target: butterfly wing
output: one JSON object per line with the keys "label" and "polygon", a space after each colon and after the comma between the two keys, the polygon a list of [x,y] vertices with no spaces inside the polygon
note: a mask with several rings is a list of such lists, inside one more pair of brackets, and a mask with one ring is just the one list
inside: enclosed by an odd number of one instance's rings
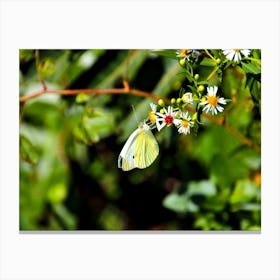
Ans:
{"label": "butterfly wing", "polygon": [[135,164],[134,157],[136,142],[137,136],[139,135],[140,129],[138,128],[132,133],[126,142],[119,156],[118,161],[118,168],[120,168],[124,170],[124,171],[128,171],[136,167]]}
{"label": "butterfly wing", "polygon": [[138,134],[135,142],[135,146],[134,161],[135,167],[142,169],[147,167],[150,166],[157,157],[159,153],[159,147],[157,142],[153,134],[150,130],[147,130],[141,129]]}

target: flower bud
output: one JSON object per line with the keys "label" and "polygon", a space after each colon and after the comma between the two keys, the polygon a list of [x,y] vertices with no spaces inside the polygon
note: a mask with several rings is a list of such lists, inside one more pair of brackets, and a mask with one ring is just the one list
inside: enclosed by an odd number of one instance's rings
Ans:
{"label": "flower bud", "polygon": [[162,107],[166,104],[164,102],[163,99],[159,99],[158,101],[158,105]]}
{"label": "flower bud", "polygon": [[197,81],[199,78],[199,74],[195,74],[194,77],[195,80]]}
{"label": "flower bud", "polygon": [[176,101],[176,99],[174,98],[171,99],[171,104],[174,104]]}
{"label": "flower bud", "polygon": [[180,59],[179,62],[179,63],[183,68],[185,65],[185,59]]}
{"label": "flower bud", "polygon": [[192,93],[188,92],[186,93],[182,96],[182,99],[183,103],[192,103],[193,102]]}
{"label": "flower bud", "polygon": [[177,104],[181,103],[181,98],[177,98],[176,102]]}
{"label": "flower bud", "polygon": [[193,114],[191,118],[192,121],[196,121],[197,119],[197,112]]}
{"label": "flower bud", "polygon": [[199,85],[198,87],[198,91],[201,92],[205,91],[204,90],[204,86],[203,85]]}
{"label": "flower bud", "polygon": [[166,113],[165,112],[163,108],[161,109],[160,110],[161,115],[162,114]]}

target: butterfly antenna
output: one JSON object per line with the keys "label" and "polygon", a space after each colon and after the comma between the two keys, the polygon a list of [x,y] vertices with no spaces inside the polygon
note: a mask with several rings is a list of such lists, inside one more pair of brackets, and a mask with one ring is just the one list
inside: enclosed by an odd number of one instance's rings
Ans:
{"label": "butterfly antenna", "polygon": [[139,120],[138,120],[135,108],[132,104],[131,106],[134,114],[135,119],[137,123],[138,124],[139,124]]}

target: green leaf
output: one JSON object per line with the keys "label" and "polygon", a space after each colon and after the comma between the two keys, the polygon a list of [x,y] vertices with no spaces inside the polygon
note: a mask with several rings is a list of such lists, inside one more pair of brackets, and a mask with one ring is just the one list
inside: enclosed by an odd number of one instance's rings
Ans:
{"label": "green leaf", "polygon": [[212,196],[216,194],[216,188],[214,183],[210,180],[204,180],[200,181],[193,181],[188,184],[187,192],[189,196],[195,195],[199,195]]}
{"label": "green leaf", "polygon": [[73,230],[77,229],[77,226],[76,217],[71,213],[69,211],[63,204],[57,203],[58,204],[53,204],[52,207],[53,210],[57,216],[61,221],[63,224],[65,229],[69,230]]}
{"label": "green leaf", "polygon": [[100,138],[103,138],[109,136],[114,130],[114,119],[112,114],[103,109],[95,108],[94,107],[94,112],[92,117],[83,116],[83,125],[90,138],[93,134],[94,135],[98,134]]}
{"label": "green leaf", "polygon": [[204,200],[200,206],[202,208],[212,212],[219,212],[223,211],[226,206],[227,202],[227,200],[224,196],[219,193],[219,194],[212,196],[207,197],[205,201]]}
{"label": "green leaf", "polygon": [[259,103],[261,99],[261,85],[257,80],[253,80],[252,87],[251,85],[251,90],[250,92],[253,100],[255,104],[259,105]]}
{"label": "green leaf", "polygon": [[249,168],[253,170],[256,170],[260,168],[261,166],[261,156],[259,152],[257,152],[254,150],[243,146],[234,152],[234,156],[240,163]]}
{"label": "green leaf", "polygon": [[230,198],[230,203],[233,204],[238,203],[247,202],[253,199],[257,199],[260,194],[260,188],[256,186],[253,182],[247,179],[243,179],[245,180],[238,180],[236,184],[235,188]]}
{"label": "green leaf", "polygon": [[31,142],[25,135],[21,134],[20,135],[20,158],[25,161],[31,164],[36,164],[38,160],[38,153],[35,147]]}
{"label": "green leaf", "polygon": [[215,158],[210,168],[211,175],[215,178],[216,182],[224,188],[229,187],[237,180],[249,175],[249,168],[247,168],[244,164],[239,161],[237,157],[231,156],[230,154],[226,155],[221,153],[221,154],[215,156]]}
{"label": "green leaf", "polygon": [[47,77],[53,74],[56,70],[56,68],[54,60],[50,59],[48,59],[41,61],[41,62],[38,67],[38,70],[43,77]]}
{"label": "green leaf", "polygon": [[19,50],[20,54],[20,60],[26,62],[27,62],[33,59],[34,57],[35,59],[35,51],[31,49],[21,49]]}
{"label": "green leaf", "polygon": [[186,193],[184,194],[172,193],[170,194],[164,198],[163,202],[163,206],[178,213],[196,212],[200,209],[199,208],[196,204],[192,202],[188,195]]}
{"label": "green leaf", "polygon": [[50,94],[45,94],[32,99],[27,102],[24,107],[24,118],[32,119],[32,123],[46,128],[53,129],[61,129],[63,126],[63,122],[65,118],[61,111],[65,108],[65,102],[62,100],[60,95]]}
{"label": "green leaf", "polygon": [[253,57],[253,58],[258,59],[259,59],[261,63],[261,49],[253,49],[251,53]]}
{"label": "green leaf", "polygon": [[200,83],[202,81],[207,81],[207,85],[208,84],[210,79],[210,82],[212,78],[215,74],[217,70],[217,67],[210,66],[212,67],[206,66],[202,66],[198,67],[196,71],[198,72],[199,76]]}
{"label": "green leaf", "polygon": [[89,99],[89,95],[84,93],[81,93],[77,95],[75,100],[77,104],[86,103]]}
{"label": "green leaf", "polygon": [[208,85],[211,86],[215,86],[219,85],[219,84],[221,81],[221,79],[217,72],[213,70],[213,72],[207,77]]}
{"label": "green leaf", "polygon": [[[89,138],[82,124],[82,122],[81,122],[74,126],[74,127],[72,131],[73,137],[74,137],[76,141],[84,143],[88,145],[92,144],[92,142]],[[95,143],[96,142],[100,139],[95,139]]]}
{"label": "green leaf", "polygon": [[224,57],[224,56],[221,51],[222,50],[216,49],[211,49],[211,53],[213,57],[214,56],[216,58],[220,58],[220,59]]}
{"label": "green leaf", "polygon": [[74,127],[73,132],[74,137],[79,141],[89,144],[95,143],[108,136],[114,131],[114,120],[113,115],[105,110],[100,108],[95,108],[93,109],[86,106],[85,110],[85,114],[80,122]]}
{"label": "green leaf", "polygon": [[247,211],[259,211],[261,210],[261,206],[260,203],[244,202],[242,203],[237,203],[232,205],[232,211],[238,211],[242,210]]}
{"label": "green leaf", "polygon": [[[79,55],[78,57],[76,65],[77,68],[81,67],[82,71],[80,72],[83,72],[83,70],[90,69],[94,64],[97,60],[99,56],[103,54],[106,51],[104,50],[88,50]],[[71,68],[67,69],[70,70]],[[79,72],[78,76],[80,74]]]}
{"label": "green leaf", "polygon": [[205,213],[198,217],[195,222],[194,227],[198,229],[207,230],[230,230],[231,228],[227,225],[219,223],[216,219],[214,214],[212,213]]}
{"label": "green leaf", "polygon": [[176,51],[178,50],[170,49],[168,50],[155,50],[151,51],[151,53],[162,56],[174,59],[177,59],[177,56]]}
{"label": "green leaf", "polygon": [[[220,126],[213,124],[209,125],[209,129],[204,131],[199,134],[199,138],[197,139],[196,144],[198,148],[193,150],[194,157],[205,164],[210,167],[217,162],[217,167],[219,170],[223,168],[223,166],[221,166],[219,161],[224,162],[224,160],[230,152],[238,146],[239,146],[239,141],[235,138],[229,133]],[[219,156],[219,160],[214,157]],[[222,148],[222,153],[221,151]]]}
{"label": "green leaf", "polygon": [[223,71],[222,90],[223,94],[224,92],[224,97],[228,98],[232,98],[233,93],[235,96],[237,91],[240,98],[242,93],[242,96],[244,91],[243,89],[242,91],[239,89],[243,88],[243,82],[246,75],[245,74],[240,67],[236,66],[237,67],[230,67]]}
{"label": "green leaf", "polygon": [[255,105],[260,109],[261,95],[261,76],[260,74],[256,75],[249,73],[247,73],[247,77],[245,86],[248,88],[249,88],[250,94],[252,98]]}
{"label": "green leaf", "polygon": [[203,59],[200,64],[200,65],[205,66],[209,66],[214,67],[218,64],[212,59],[208,58],[203,58]]}
{"label": "green leaf", "polygon": [[262,73],[261,72],[261,67],[256,66],[255,64],[250,62],[248,63],[241,62],[243,70],[247,73],[258,74]]}

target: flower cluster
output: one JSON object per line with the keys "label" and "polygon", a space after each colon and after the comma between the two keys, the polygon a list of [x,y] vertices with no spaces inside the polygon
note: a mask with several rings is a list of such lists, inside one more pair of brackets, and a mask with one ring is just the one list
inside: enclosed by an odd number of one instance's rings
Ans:
{"label": "flower cluster", "polygon": [[189,49],[181,49],[176,51],[176,56],[178,60],[179,58],[179,62],[181,66],[185,65],[186,61],[190,61],[190,60],[195,58],[199,56],[200,54],[201,53],[197,50]]}
{"label": "flower cluster", "polygon": [[[247,49],[222,49],[221,51],[224,56],[225,57],[230,61],[234,61],[235,63],[239,63],[243,58],[244,57],[249,57],[251,53],[251,50]],[[201,52],[197,50],[187,49],[181,49],[176,51],[176,56],[182,66],[184,61],[188,61],[192,58],[196,57],[201,56]],[[209,57],[215,60],[215,58],[210,55],[206,52],[203,56]]]}
{"label": "flower cluster", "polygon": [[173,109],[172,105],[167,107],[168,108],[162,108],[158,113],[156,110],[157,106],[155,104],[151,103],[150,105],[152,110],[149,114],[149,119],[152,124],[156,124],[157,129],[158,131],[162,130],[165,126],[170,127],[168,126],[174,125],[178,128],[178,132],[184,134],[189,134],[190,132],[191,127],[193,127],[194,123],[195,122],[191,120],[191,116],[186,112],[181,112],[177,110]]}
{"label": "flower cluster", "polygon": [[[192,128],[194,127],[197,120],[197,114],[191,115],[184,109],[186,105],[193,105],[194,102],[196,102],[198,107],[202,107],[202,111],[209,112],[214,115],[219,112],[223,112],[224,108],[223,105],[226,105],[226,100],[222,97],[217,96],[218,86],[212,87],[207,87],[207,95],[200,98],[194,98],[192,92],[187,92],[183,94],[181,98],[177,99],[177,102],[171,100],[172,104],[166,107],[162,99],[158,103],[161,108],[158,112],[157,109],[157,105],[153,103],[150,104],[151,110],[149,113],[149,120],[152,126],[154,123],[158,131],[162,130],[165,126],[169,127],[173,125],[178,129],[178,133],[188,135],[186,134],[190,134]],[[182,103],[183,105],[181,106],[177,103]]]}
{"label": "flower cluster", "polygon": [[[176,51],[176,57],[181,67],[185,69],[186,80],[179,93],[179,98],[171,98],[171,104],[166,106],[163,101],[159,99],[158,104],[150,104],[151,110],[149,113],[149,119],[151,126],[159,131],[166,127],[175,126],[180,134],[190,134],[192,129],[196,132],[200,124],[200,115],[203,113],[215,115],[222,113],[229,100],[221,96],[218,86],[223,80],[223,70],[232,65],[238,64],[243,60],[247,60],[239,66],[250,65],[246,62],[254,60],[255,52],[248,49],[232,49],[206,50],[182,49]],[[197,71],[197,65],[201,65],[204,67],[212,67],[212,72],[205,78],[200,77],[200,72],[195,73],[194,70]],[[247,66],[250,72],[251,67]],[[249,58],[250,55],[254,57]]]}

